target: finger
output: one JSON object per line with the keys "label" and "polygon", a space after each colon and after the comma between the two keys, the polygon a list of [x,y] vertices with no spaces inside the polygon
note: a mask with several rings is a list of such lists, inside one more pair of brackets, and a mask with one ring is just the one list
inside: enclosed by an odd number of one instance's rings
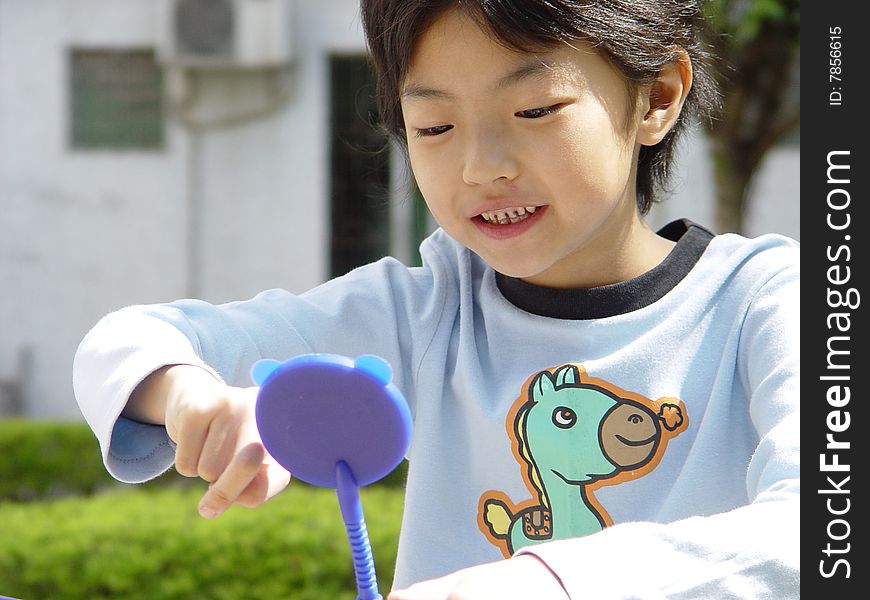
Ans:
{"label": "finger", "polygon": [[240,448],[251,443],[256,443],[262,445],[256,427],[253,409],[254,404],[243,399],[241,393],[225,403],[221,410],[212,422],[199,459],[198,470],[199,476],[208,482],[215,482],[227,468]]}
{"label": "finger", "polygon": [[285,489],[291,480],[291,474],[267,456],[258,473],[236,500],[236,503],[249,508],[255,508]]}
{"label": "finger", "polygon": [[251,482],[260,470],[265,456],[265,449],[260,443],[250,443],[240,449],[235,455],[228,466],[212,484],[204,495],[199,504],[199,513],[208,520],[217,517],[228,509]]}
{"label": "finger", "polygon": [[215,482],[228,467],[236,452],[239,438],[238,423],[234,418],[223,418],[219,416],[211,422],[198,459],[197,473],[204,481]]}
{"label": "finger", "polygon": [[180,474],[189,477],[198,477],[198,467],[201,453],[208,434],[209,425],[205,418],[198,415],[191,415],[181,420],[180,424],[177,424],[176,453],[175,461],[176,469]]}

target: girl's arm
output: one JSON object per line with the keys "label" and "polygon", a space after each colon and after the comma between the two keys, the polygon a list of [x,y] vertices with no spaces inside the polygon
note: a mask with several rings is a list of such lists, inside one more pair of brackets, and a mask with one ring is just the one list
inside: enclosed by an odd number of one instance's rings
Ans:
{"label": "girl's arm", "polygon": [[76,354],[73,371],[74,390],[80,408],[99,440],[108,471],[121,481],[140,482],[158,476],[174,463],[181,474],[203,477],[214,485],[201,504],[204,513],[220,513],[232,499],[257,505],[286,484],[287,473],[278,473],[260,444],[253,418],[254,393],[249,375],[251,366],[260,358],[286,359],[302,353],[324,352],[348,355],[378,354],[393,364],[394,382],[406,391],[421,355],[411,341],[424,343],[432,336],[441,305],[426,299],[443,296],[433,289],[432,273],[424,269],[410,270],[394,260],[383,260],[299,296],[280,290],[267,291],[248,301],[214,305],[192,299],[163,305],[128,307],[104,317],[86,336]]}

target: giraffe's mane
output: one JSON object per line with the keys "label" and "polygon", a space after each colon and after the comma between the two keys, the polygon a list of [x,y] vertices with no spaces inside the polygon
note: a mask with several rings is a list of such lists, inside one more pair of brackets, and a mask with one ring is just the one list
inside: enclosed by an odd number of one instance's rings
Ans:
{"label": "giraffe's mane", "polygon": [[516,430],[516,438],[518,442],[518,452],[527,465],[529,482],[538,492],[543,506],[550,509],[549,500],[545,492],[541,476],[539,471],[532,458],[525,432],[525,427],[529,411],[537,403],[529,402],[522,407],[519,412],[515,422]]}

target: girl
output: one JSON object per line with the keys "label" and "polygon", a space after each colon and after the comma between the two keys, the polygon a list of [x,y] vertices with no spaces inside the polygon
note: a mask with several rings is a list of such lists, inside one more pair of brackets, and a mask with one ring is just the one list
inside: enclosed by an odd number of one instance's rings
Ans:
{"label": "girl", "polygon": [[272,462],[257,437],[247,373],[253,361],[314,351],[351,355],[377,353],[393,364],[395,382],[408,398],[415,425],[393,600],[458,598],[797,597],[799,470],[798,245],[781,236],[716,235],[683,221],[653,233],[642,220],[668,175],[676,139],[689,117],[707,115],[717,99],[701,43],[701,11],[694,1],[449,0],[362,0],[363,21],[377,73],[383,125],[406,145],[415,178],[440,229],[421,246],[425,266],[411,269],[387,258],[298,296],[272,289],[249,301],[216,306],[193,300],[125,309],[104,318],[81,343],[74,367],[75,396],[101,442],[108,470],[125,482],[153,478],[174,463],[178,472],[212,482],[199,507],[211,519],[235,503],[255,507],[285,487],[290,477]]}

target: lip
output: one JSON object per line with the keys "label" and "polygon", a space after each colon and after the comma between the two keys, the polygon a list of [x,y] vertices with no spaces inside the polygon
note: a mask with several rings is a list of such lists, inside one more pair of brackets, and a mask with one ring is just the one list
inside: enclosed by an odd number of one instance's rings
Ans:
{"label": "lip", "polygon": [[483,208],[470,219],[478,230],[488,237],[498,240],[508,239],[521,235],[537,223],[547,210],[548,206],[538,206],[534,213],[529,213],[528,217],[518,222],[504,225],[490,223],[481,218],[480,214],[484,212],[489,212],[503,208],[515,206],[533,206],[533,204],[524,204],[515,200],[512,204],[508,201],[497,205],[490,204],[491,208]]}

